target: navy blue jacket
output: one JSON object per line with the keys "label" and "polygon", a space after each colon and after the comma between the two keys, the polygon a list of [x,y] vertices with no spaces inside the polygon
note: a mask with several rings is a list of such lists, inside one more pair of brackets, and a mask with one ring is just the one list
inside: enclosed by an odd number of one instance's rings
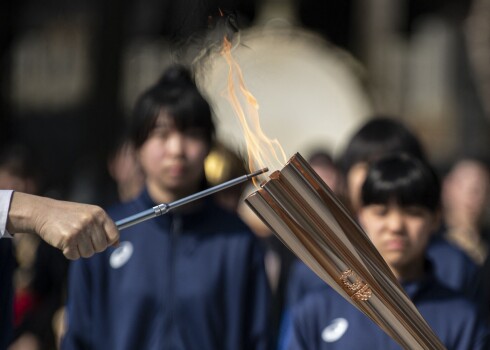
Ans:
{"label": "navy blue jacket", "polygon": [[[210,199],[199,210],[185,215],[172,213],[144,222],[121,231],[121,245],[118,249],[111,248],[88,259],[81,259],[71,264],[69,279],[68,309],[68,329],[62,344],[62,349],[99,349],[103,350],[144,349],[188,349],[211,350],[266,349],[269,341],[268,326],[268,310],[270,293],[263,264],[263,253],[258,240],[243,222],[234,214],[218,207]],[[155,206],[145,190],[136,200],[109,210],[109,214],[116,220],[139,212]]]}
{"label": "navy blue jacket", "polygon": [[[478,294],[481,290],[481,272],[477,265],[459,248],[447,241],[442,235],[434,234],[432,237],[427,249],[427,255],[432,264],[433,272],[437,279],[446,286],[474,301],[479,305],[482,303],[483,296]],[[287,292],[286,304],[284,309],[278,338],[279,348],[284,348],[285,338],[284,340],[287,325],[290,317],[290,309],[303,298],[310,293],[322,289],[326,289],[330,287],[302,262],[297,260],[291,266]]]}
{"label": "navy blue jacket", "polygon": [[470,299],[479,300],[482,283],[481,269],[462,249],[448,241],[442,234],[433,234],[427,249],[427,256],[432,263],[435,275],[441,283],[452,289],[465,295]]}
{"label": "navy blue jacket", "polygon": [[[324,288],[308,295],[292,309],[292,316],[287,327],[285,338],[286,349],[302,350],[341,349],[400,349],[400,346],[385,333],[372,321],[348,302],[331,288]],[[448,350],[479,350],[488,349],[489,335],[487,325],[479,315],[475,306],[459,294],[439,284],[434,277],[430,275],[422,281],[403,285],[405,290],[422,315],[444,344]]]}

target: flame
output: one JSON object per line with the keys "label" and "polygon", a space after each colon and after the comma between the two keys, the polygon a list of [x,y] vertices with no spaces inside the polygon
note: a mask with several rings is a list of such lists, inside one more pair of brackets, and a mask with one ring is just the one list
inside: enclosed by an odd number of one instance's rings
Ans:
{"label": "flame", "polygon": [[[221,53],[228,65],[228,83],[226,93],[228,99],[242,127],[246,143],[248,158],[248,167],[251,172],[267,167],[270,171],[281,168],[287,161],[285,153],[277,139],[269,139],[261,129],[258,110],[259,106],[257,100],[247,88],[245,84],[241,68],[232,55],[232,44],[225,36]],[[256,187],[259,187],[259,181],[254,177],[253,182]]]}

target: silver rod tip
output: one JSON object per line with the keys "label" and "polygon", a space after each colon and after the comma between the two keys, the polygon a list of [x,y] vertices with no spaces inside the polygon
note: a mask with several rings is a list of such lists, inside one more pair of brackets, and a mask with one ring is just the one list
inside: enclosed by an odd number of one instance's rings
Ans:
{"label": "silver rod tip", "polygon": [[263,168],[254,172],[249,174],[248,176],[249,178],[257,176],[264,173],[268,172],[270,170],[266,167],[264,168]]}

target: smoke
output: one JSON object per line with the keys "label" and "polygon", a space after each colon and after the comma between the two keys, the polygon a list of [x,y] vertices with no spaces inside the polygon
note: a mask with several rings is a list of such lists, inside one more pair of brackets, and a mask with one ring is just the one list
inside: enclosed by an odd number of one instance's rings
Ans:
{"label": "smoke", "polygon": [[207,29],[190,35],[185,41],[177,42],[174,46],[173,52],[175,60],[183,63],[191,67],[196,77],[196,81],[202,81],[206,72],[210,70],[213,62],[222,50],[224,38],[233,43],[233,46],[239,45],[240,41],[239,17],[237,13],[223,10],[219,10],[217,14],[208,16],[207,21]]}

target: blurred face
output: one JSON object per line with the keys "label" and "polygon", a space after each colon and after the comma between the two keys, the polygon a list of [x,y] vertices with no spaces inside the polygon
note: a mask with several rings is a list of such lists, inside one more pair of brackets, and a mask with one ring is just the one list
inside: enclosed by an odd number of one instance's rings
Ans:
{"label": "blurred face", "polygon": [[25,192],[25,181],[18,177],[12,174],[7,170],[0,169],[0,189],[13,189],[17,191],[24,192]]}
{"label": "blurred face", "polygon": [[444,183],[443,190],[444,207],[448,210],[448,219],[450,222],[454,220],[454,224],[474,224],[478,222],[487,204],[490,184],[489,176],[486,169],[478,163],[471,161],[463,161],[455,167],[455,168],[446,179]]}
{"label": "blurred face", "polygon": [[35,183],[31,178],[23,178],[16,175],[7,169],[0,169],[0,189],[9,189],[21,192],[30,193],[34,194],[37,190]]}
{"label": "blurred face", "polygon": [[338,173],[335,167],[322,164],[318,164],[312,163],[311,165],[312,167],[315,171],[330,188],[333,192],[337,192],[339,185],[338,187],[339,178]]}
{"label": "blurred face", "polygon": [[139,159],[146,176],[146,181],[150,194],[153,198],[163,202],[171,201],[198,191],[204,175],[204,160],[209,151],[209,146],[203,130],[198,128],[189,128],[183,132],[176,129],[173,119],[163,113],[158,119],[155,127],[150,133],[148,138],[138,151]]}
{"label": "blurred face", "polygon": [[427,209],[418,206],[408,207],[401,207],[393,202],[387,205],[369,205],[362,207],[359,211],[359,220],[361,224],[373,243],[397,277],[402,279],[416,277],[423,273],[424,256],[426,247],[431,234],[437,225],[437,217]]}

